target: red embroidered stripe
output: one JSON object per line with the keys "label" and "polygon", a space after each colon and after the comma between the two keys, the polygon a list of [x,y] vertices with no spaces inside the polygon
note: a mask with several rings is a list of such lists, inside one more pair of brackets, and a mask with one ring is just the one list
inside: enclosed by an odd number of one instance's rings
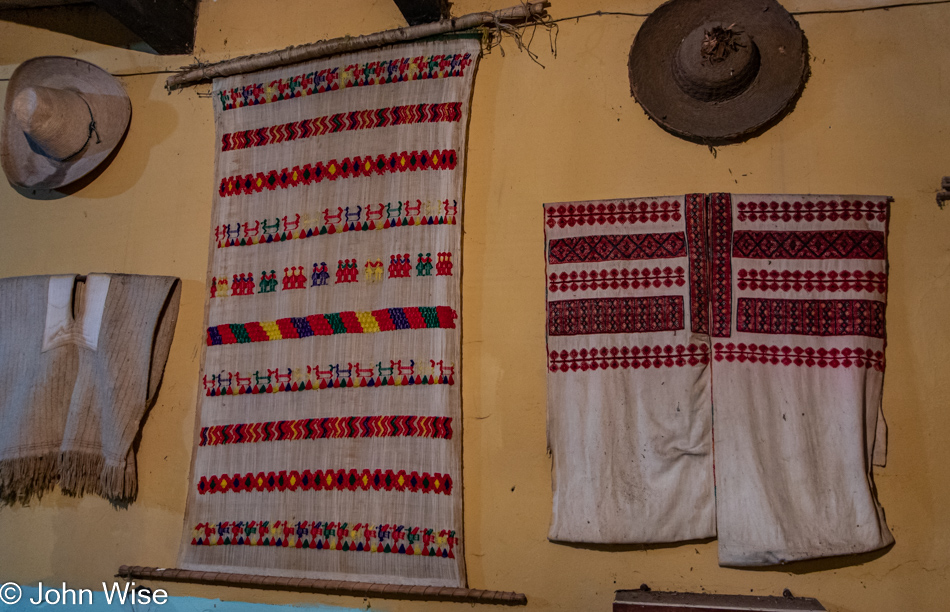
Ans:
{"label": "red embroidered stripe", "polygon": [[743,362],[791,366],[846,368],[852,367],[863,368],[872,368],[883,373],[885,366],[884,352],[858,348],[830,349],[751,344],[715,343],[715,357],[716,361]]}
{"label": "red embroidered stripe", "polygon": [[548,334],[552,336],[564,336],[611,333],[629,333],[679,330],[684,328],[683,298],[679,296],[656,296],[658,297],[584,299],[548,302]]}
{"label": "red embroidered stripe", "polygon": [[436,439],[452,439],[452,417],[392,415],[391,416],[333,417],[236,424],[202,427],[200,434],[200,446],[213,446],[235,444],[280,441],[311,440],[334,438],[367,438],[414,437]]}
{"label": "red embroidered stripe", "polygon": [[683,286],[685,282],[685,270],[679,266],[674,269],[669,267],[664,268],[623,269],[600,270],[563,272],[550,274],[548,287],[551,292],[583,291],[588,290],[658,288],[662,287]]}
{"label": "red embroidered stripe", "polygon": [[734,256],[743,258],[824,260],[829,259],[863,259],[880,260],[885,258],[885,236],[883,231],[841,230],[837,231],[793,231],[789,232],[755,231],[735,231]]}
{"label": "red embroidered stripe", "polygon": [[789,334],[819,336],[847,336],[852,335],[885,338],[885,302],[869,300],[802,300],[739,298],[737,308],[737,329],[744,332],[768,334]]}
{"label": "red embroidered stripe", "polygon": [[266,546],[301,549],[406,554],[445,558],[454,558],[454,547],[460,542],[454,530],[425,528],[390,524],[379,524],[327,521],[252,520],[248,521],[199,522],[193,529],[191,544],[197,546],[229,546],[233,545]]}
{"label": "red embroidered stripe", "polygon": [[678,345],[631,347],[608,347],[576,350],[551,351],[549,355],[549,370],[553,372],[584,371],[602,369],[628,369],[695,366],[709,363],[709,346],[691,344],[687,346]]}
{"label": "red embroidered stripe", "polygon": [[715,337],[730,337],[732,330],[731,324],[732,318],[732,275],[731,262],[733,249],[732,204],[730,194],[720,193],[710,195],[710,213],[711,229],[710,233],[711,251],[711,306],[712,326],[711,335]]}
{"label": "red embroidered stripe", "polygon": [[218,97],[224,111],[250,106],[276,102],[353,87],[370,86],[412,81],[464,76],[466,70],[474,62],[470,53],[460,54],[443,54],[427,56],[406,57],[333,67],[276,80],[266,83],[255,83],[218,92]]}
{"label": "red embroidered stripe", "polygon": [[689,263],[690,285],[691,330],[695,333],[709,334],[709,317],[708,214],[705,194],[689,194],[685,197],[686,205],[686,229]]}
{"label": "red embroidered stripe", "polygon": [[842,200],[844,201],[766,202],[737,202],[737,219],[741,221],[762,222],[771,221],[798,222],[863,220],[885,222],[887,218],[887,201],[854,201]]}
{"label": "red embroidered stripe", "polygon": [[638,202],[618,202],[558,205],[546,208],[547,225],[551,228],[557,226],[561,228],[574,226],[635,223],[679,221],[682,217],[680,210],[680,203],[664,201]]}
{"label": "red embroidered stripe", "polygon": [[222,138],[222,151],[237,150],[286,142],[340,132],[424,123],[455,122],[459,121],[462,115],[460,102],[408,105],[340,113],[289,123],[225,134]]}
{"label": "red embroidered stripe", "polygon": [[424,473],[387,470],[351,469],[321,470],[313,470],[252,473],[201,477],[197,485],[198,494],[211,494],[219,492],[263,492],[309,490],[317,491],[344,490],[406,491],[410,492],[451,494],[453,483],[450,475]]}
{"label": "red embroidered stripe", "polygon": [[680,232],[661,233],[582,236],[551,240],[549,244],[549,263],[553,264],[653,259],[684,257],[686,253],[684,235]]}
{"label": "red embroidered stripe", "polygon": [[746,269],[740,269],[737,274],[737,287],[742,290],[777,291],[828,291],[832,292],[861,291],[886,293],[887,274],[883,272],[863,271],[818,271]]}
{"label": "red embroidered stripe", "polygon": [[219,188],[219,196],[226,197],[242,194],[260,193],[264,190],[282,189],[319,183],[325,180],[333,180],[409,171],[432,170],[450,170],[456,168],[457,156],[454,149],[428,151],[396,152],[386,155],[347,158],[298,166],[291,169],[274,170],[252,174],[231,176],[222,179]]}

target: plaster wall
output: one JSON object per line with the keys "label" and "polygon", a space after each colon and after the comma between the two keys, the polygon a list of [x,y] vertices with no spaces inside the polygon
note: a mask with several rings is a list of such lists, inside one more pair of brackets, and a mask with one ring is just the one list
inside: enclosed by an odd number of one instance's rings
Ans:
{"label": "plaster wall", "polygon": [[[650,121],[630,96],[625,61],[641,18],[611,15],[560,22],[554,58],[547,33],[539,29],[532,44],[542,68],[509,41],[483,58],[477,75],[470,128],[463,263],[465,532],[470,587],[526,592],[530,610],[607,610],[615,589],[648,584],[655,589],[780,595],[783,588],[820,599],[830,611],[944,610],[950,590],[950,444],[950,378],[944,352],[950,347],[950,210],[940,211],[933,200],[942,176],[950,173],[947,143],[950,129],[950,4],[842,14],[803,15],[798,19],[810,42],[812,76],[793,114],[751,142],[712,150],[671,137]],[[550,460],[546,452],[542,202],[714,191],[745,193],[863,193],[892,195],[887,370],[883,405],[890,429],[889,466],[875,470],[876,484],[897,544],[886,552],[753,571],[719,568],[715,541],[655,547],[567,546],[546,540],[551,501]],[[138,454],[140,498],[127,509],[116,509],[97,497],[69,498],[56,492],[27,507],[0,507],[0,582],[52,583],[89,588],[110,580],[120,564],[175,566],[186,493],[198,381],[213,176],[214,128],[207,84],[167,95],[162,74],[121,77],[133,101],[130,133],[109,166],[56,200],[35,200],[0,180],[0,276],[97,271],[179,275],[183,280],[182,309],[159,399],[145,425]],[[348,34],[358,35],[403,24],[391,0],[202,0],[195,56],[210,61]],[[193,58],[158,56],[100,45],[72,36],[0,21],[0,79],[31,56],[56,54],[80,57],[119,75],[177,68]],[[461,604],[406,602],[166,583],[169,594],[268,603],[329,604],[397,611],[461,609]],[[558,18],[596,10],[637,11],[655,7],[654,0],[553,0],[552,15]],[[453,14],[506,7],[509,0],[457,0]],[[801,0],[788,8],[823,6],[820,1]]]}

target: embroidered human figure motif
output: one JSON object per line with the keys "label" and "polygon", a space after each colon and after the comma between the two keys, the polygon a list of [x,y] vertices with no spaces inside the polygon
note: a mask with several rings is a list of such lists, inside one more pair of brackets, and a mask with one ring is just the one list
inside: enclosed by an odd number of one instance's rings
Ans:
{"label": "embroidered human figure motif", "polygon": [[451,260],[452,254],[449,252],[439,252],[437,255],[436,271],[438,276],[451,276],[452,272],[453,264]]}
{"label": "embroidered human figure motif", "polygon": [[226,277],[222,277],[217,280],[217,285],[216,296],[220,298],[225,298],[229,296],[229,285]]}
{"label": "embroidered human figure motif", "polygon": [[383,263],[381,259],[377,259],[374,261],[369,259],[365,264],[365,273],[364,277],[366,282],[375,283],[383,280]]}
{"label": "embroidered human figure motif", "polygon": [[282,282],[282,290],[302,289],[306,287],[306,277],[303,272],[303,266],[292,266],[288,268],[285,266]]}
{"label": "embroidered human figure motif", "polygon": [[433,266],[431,258],[431,253],[426,253],[424,257],[422,253],[418,253],[418,261],[416,266],[417,276],[431,276],[431,273]]}
{"label": "embroidered human figure motif", "polygon": [[214,298],[216,297],[217,289],[217,278],[213,276],[210,289],[210,298]]}
{"label": "embroidered human figure motif", "polygon": [[355,259],[338,260],[338,268],[336,274],[336,283],[353,283],[358,282],[359,271]]}
{"label": "embroidered human figure motif", "polygon": [[271,270],[269,274],[262,270],[259,293],[270,293],[275,292],[278,283],[275,270]]}
{"label": "embroidered human figure motif", "polygon": [[320,264],[314,263],[311,277],[312,281],[312,286],[324,286],[328,284],[329,275],[326,262],[321,262]]}

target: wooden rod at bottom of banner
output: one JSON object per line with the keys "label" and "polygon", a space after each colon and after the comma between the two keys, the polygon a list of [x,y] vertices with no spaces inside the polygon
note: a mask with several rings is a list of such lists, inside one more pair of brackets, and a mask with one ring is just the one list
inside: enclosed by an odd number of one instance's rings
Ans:
{"label": "wooden rod at bottom of banner", "polygon": [[128,579],[144,579],[198,583],[251,588],[266,588],[316,592],[340,595],[426,600],[509,605],[527,605],[527,596],[522,593],[462,588],[404,585],[268,576],[187,570],[172,568],[163,568],[122,565],[116,576]]}

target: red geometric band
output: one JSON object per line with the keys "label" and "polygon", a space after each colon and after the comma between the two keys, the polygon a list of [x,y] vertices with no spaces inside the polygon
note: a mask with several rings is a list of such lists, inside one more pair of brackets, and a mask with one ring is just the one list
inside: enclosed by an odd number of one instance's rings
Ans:
{"label": "red geometric band", "polygon": [[551,240],[549,244],[549,264],[605,262],[606,261],[656,259],[684,257],[686,253],[686,245],[682,232],[660,233],[582,236]]}
{"label": "red geometric band", "polygon": [[614,333],[632,333],[680,330],[684,328],[684,312],[682,296],[658,296],[637,298],[603,298],[554,301],[548,303],[548,335],[553,336],[565,336]]}
{"label": "red geometric band", "polygon": [[709,269],[708,212],[705,194],[689,194],[685,196],[686,208],[686,232],[688,248],[690,285],[691,330],[695,333],[709,334]]}
{"label": "red geometric band", "polygon": [[455,329],[456,310],[446,306],[379,309],[372,311],[350,311],[279,319],[274,321],[225,324],[209,327],[207,331],[207,342],[208,346],[301,338],[339,334],[363,333],[430,328]]}
{"label": "red geometric band", "polygon": [[677,345],[632,347],[610,348],[553,351],[549,355],[549,370],[553,372],[584,371],[600,369],[604,370],[621,368],[626,369],[696,366],[709,363],[709,347],[705,344],[691,344],[687,346]]}
{"label": "red geometric band", "polygon": [[662,287],[683,286],[684,282],[685,270],[678,266],[674,269],[669,267],[662,269],[658,268],[628,269],[595,270],[587,271],[583,270],[579,273],[575,271],[550,274],[548,287],[551,292],[583,291],[588,290],[658,288]]}
{"label": "red geometric band", "polygon": [[197,546],[258,546],[318,550],[404,554],[454,559],[454,548],[460,541],[454,530],[425,528],[391,524],[379,524],[330,521],[291,520],[253,520],[247,521],[200,522],[193,528],[191,544]]}
{"label": "red geometric band", "polygon": [[436,439],[452,439],[452,417],[389,415],[391,416],[333,417],[236,424],[202,427],[199,446],[214,446],[230,444],[339,438],[367,438],[412,437]]}
{"label": "red geometric band", "polygon": [[285,471],[253,474],[253,473],[201,477],[197,485],[198,494],[211,494],[219,492],[290,491],[304,490],[323,491],[335,490],[339,491],[348,490],[405,491],[421,493],[439,493],[450,495],[454,484],[450,475],[424,473],[387,470],[330,469],[324,470]]}
{"label": "red geometric band", "polygon": [[845,230],[836,231],[793,231],[789,232],[769,231],[735,231],[733,257],[767,259],[796,259],[815,260],[838,259],[864,259],[879,260],[885,258],[886,252],[884,231]]}
{"label": "red geometric band", "polygon": [[854,335],[885,338],[885,302],[866,300],[807,300],[740,298],[737,304],[737,327],[739,331],[766,334],[786,334],[820,336],[847,336]]}
{"label": "red geometric band", "polygon": [[812,348],[752,344],[716,343],[714,347],[716,361],[761,363],[774,365],[843,368],[855,367],[860,368],[872,368],[883,373],[885,367],[885,359],[883,351],[872,351],[871,349],[853,348],[836,349]]}
{"label": "red geometric band", "polygon": [[639,201],[602,203],[576,204],[552,206],[546,209],[547,225],[550,229],[556,226],[561,228],[574,226],[635,223],[679,221],[682,217],[680,211],[680,202]]}
{"label": "red geometric band", "polygon": [[730,337],[732,330],[732,274],[731,261],[733,254],[733,220],[731,196],[725,193],[718,193],[709,195],[711,265],[710,289],[711,293],[711,335],[715,337]]}
{"label": "red geometric band", "polygon": [[741,221],[768,221],[801,222],[851,220],[886,221],[887,201],[849,201],[841,201],[771,202],[737,202],[737,219]]}
{"label": "red geometric band", "polygon": [[814,271],[786,270],[740,269],[737,273],[737,287],[742,290],[779,291],[828,291],[832,292],[861,291],[886,293],[887,274],[883,272],[863,271]]}
{"label": "red geometric band", "polygon": [[300,121],[226,134],[222,137],[222,151],[231,151],[280,143],[340,132],[424,123],[458,122],[462,115],[460,102],[418,104],[339,113]]}
{"label": "red geometric band", "polygon": [[333,160],[278,170],[222,178],[219,188],[219,196],[226,197],[243,194],[261,193],[264,189],[270,190],[315,184],[324,181],[385,174],[398,172],[428,170],[454,170],[458,162],[455,149],[428,151],[396,152],[386,155],[346,158],[341,161]]}

